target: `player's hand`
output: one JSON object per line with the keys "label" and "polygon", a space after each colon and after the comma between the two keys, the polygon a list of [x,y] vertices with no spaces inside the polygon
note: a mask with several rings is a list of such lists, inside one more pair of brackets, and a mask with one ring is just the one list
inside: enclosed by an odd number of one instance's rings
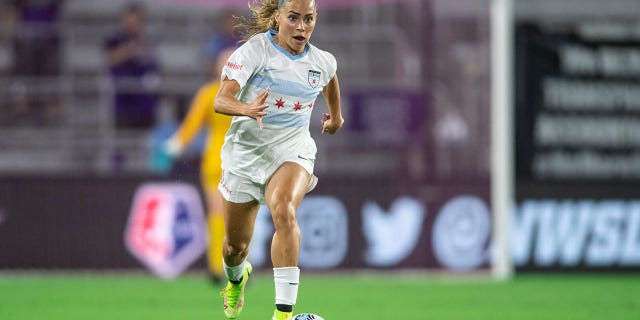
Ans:
{"label": "player's hand", "polygon": [[262,118],[268,113],[264,110],[269,107],[265,102],[270,92],[270,88],[267,88],[256,97],[253,101],[248,104],[248,109],[246,115],[253,118],[257,120],[259,128],[262,129],[263,127]]}
{"label": "player's hand", "polygon": [[322,124],[322,131],[323,135],[326,132],[330,134],[333,134],[337,132],[342,128],[344,121],[344,120],[341,116],[337,118],[332,118],[329,114],[323,113]]}

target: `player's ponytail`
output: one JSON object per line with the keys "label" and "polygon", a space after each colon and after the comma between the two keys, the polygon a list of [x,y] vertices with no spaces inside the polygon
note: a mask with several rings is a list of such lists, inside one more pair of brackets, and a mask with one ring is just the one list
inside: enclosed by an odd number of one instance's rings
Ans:
{"label": "player's ponytail", "polygon": [[252,13],[252,18],[241,19],[240,23],[235,27],[240,31],[243,36],[243,41],[247,41],[252,37],[257,34],[263,33],[270,29],[277,29],[277,24],[274,13],[278,10],[281,5],[290,0],[264,0],[261,4],[248,5]]}

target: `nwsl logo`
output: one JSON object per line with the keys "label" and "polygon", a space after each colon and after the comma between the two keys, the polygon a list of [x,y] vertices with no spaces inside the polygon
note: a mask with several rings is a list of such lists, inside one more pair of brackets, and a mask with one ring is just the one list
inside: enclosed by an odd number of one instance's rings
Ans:
{"label": "nwsl logo", "polygon": [[198,258],[204,251],[206,247],[206,238],[204,216],[200,198],[196,189],[189,185],[183,184],[146,184],[137,189],[132,205],[128,224],[125,233],[125,243],[128,249],[135,257],[152,271],[162,278],[174,278]]}

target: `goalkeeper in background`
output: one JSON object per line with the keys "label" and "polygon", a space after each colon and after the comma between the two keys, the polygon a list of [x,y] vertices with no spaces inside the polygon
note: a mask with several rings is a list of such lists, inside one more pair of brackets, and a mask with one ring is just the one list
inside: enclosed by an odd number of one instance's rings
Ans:
{"label": "goalkeeper in background", "polygon": [[178,129],[165,144],[163,150],[172,158],[178,157],[194,139],[203,127],[208,127],[207,141],[202,155],[200,177],[206,200],[208,216],[207,222],[208,226],[209,242],[207,253],[209,272],[214,282],[219,282],[225,277],[222,262],[222,248],[224,236],[224,224],[222,210],[222,197],[217,187],[221,176],[221,164],[220,151],[224,141],[224,136],[230,125],[232,117],[214,112],[213,102],[220,86],[220,76],[222,68],[235,48],[231,47],[220,52],[216,60],[215,74],[212,81],[204,85],[199,89],[192,102],[186,117]]}

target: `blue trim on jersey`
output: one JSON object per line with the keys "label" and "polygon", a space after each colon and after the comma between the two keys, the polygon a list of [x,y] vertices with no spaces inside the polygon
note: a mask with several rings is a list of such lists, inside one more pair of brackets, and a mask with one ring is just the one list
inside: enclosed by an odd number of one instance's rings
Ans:
{"label": "blue trim on jersey", "polygon": [[309,124],[310,120],[311,112],[306,113],[302,114],[290,113],[283,113],[271,112],[263,117],[263,123],[276,125],[282,127],[289,127],[298,128],[303,127]]}
{"label": "blue trim on jersey", "polygon": [[296,82],[274,78],[259,74],[257,74],[249,80],[248,84],[261,89],[271,88],[271,95],[280,94],[299,98],[303,100],[313,100],[320,94],[320,88],[313,89],[307,84],[303,84]]}
{"label": "blue trim on jersey", "polygon": [[278,34],[278,31],[271,29],[266,32],[267,37],[275,48],[281,52],[292,60],[297,60],[306,56],[308,53],[310,47],[308,41],[305,45],[305,49],[301,54],[297,55],[293,55],[283,48],[278,44],[277,44],[273,38],[273,34],[274,35]]}

